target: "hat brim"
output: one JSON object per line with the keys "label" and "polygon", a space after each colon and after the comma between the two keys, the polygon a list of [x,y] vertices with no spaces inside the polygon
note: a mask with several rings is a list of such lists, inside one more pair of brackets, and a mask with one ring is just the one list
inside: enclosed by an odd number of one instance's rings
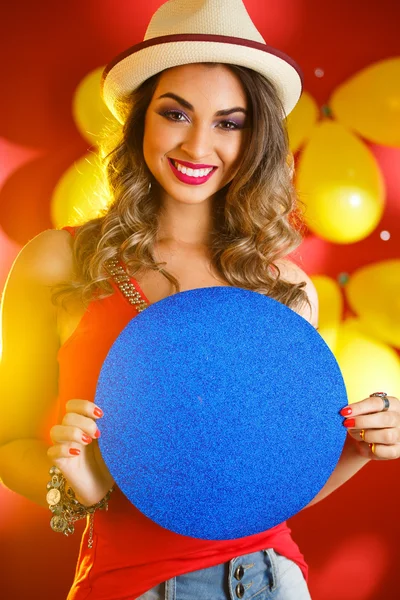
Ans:
{"label": "hat brim", "polygon": [[182,35],[159,38],[156,44],[154,39],[136,45],[114,59],[104,70],[102,80],[102,96],[107,106],[120,123],[124,123],[127,102],[131,92],[152,76],[166,69],[187,64],[203,62],[214,62],[239,65],[249,68],[270,79],[276,86],[286,116],[291,112],[301,96],[303,85],[303,75],[298,65],[289,57],[280,51],[269,46],[248,40],[219,36]]}

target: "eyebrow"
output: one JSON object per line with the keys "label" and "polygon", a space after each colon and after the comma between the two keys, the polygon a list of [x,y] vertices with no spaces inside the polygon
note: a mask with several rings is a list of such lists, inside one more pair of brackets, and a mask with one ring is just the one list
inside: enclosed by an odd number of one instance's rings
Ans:
{"label": "eyebrow", "polygon": [[[164,98],[171,98],[175,100],[184,107],[190,111],[194,111],[194,107],[187,101],[181,97],[171,92],[167,92],[156,99],[158,100]],[[233,108],[221,110],[216,112],[214,116],[225,116],[229,115],[233,113],[240,112],[246,115],[249,113],[245,108],[241,107],[233,107]]]}

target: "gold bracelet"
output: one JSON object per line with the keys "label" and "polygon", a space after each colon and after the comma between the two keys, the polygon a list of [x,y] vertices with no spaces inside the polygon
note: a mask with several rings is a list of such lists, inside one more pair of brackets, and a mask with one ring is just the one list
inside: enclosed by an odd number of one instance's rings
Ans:
{"label": "gold bracelet", "polygon": [[93,541],[94,512],[99,509],[108,510],[108,501],[113,490],[114,490],[114,485],[98,503],[90,506],[86,506],[80,503],[76,498],[73,489],[67,484],[66,480],[59,468],[53,465],[50,469],[51,480],[47,485],[48,492],[46,498],[53,516],[50,521],[50,525],[53,531],[63,533],[67,536],[74,533],[74,522],[84,518],[89,515],[90,522],[88,547],[92,549]]}

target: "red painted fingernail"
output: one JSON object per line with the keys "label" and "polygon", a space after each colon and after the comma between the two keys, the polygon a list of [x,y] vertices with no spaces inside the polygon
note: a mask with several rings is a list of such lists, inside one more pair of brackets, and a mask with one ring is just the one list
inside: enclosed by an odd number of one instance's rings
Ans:
{"label": "red painted fingernail", "polygon": [[82,437],[82,441],[85,443],[90,443],[92,440],[93,439],[89,436],[85,434],[83,434]]}
{"label": "red painted fingernail", "polygon": [[346,407],[340,410],[340,414],[343,416],[347,416],[352,414],[352,408],[350,407]]}
{"label": "red painted fingernail", "polygon": [[94,438],[98,439],[99,438],[101,434],[99,429],[98,428],[94,435]]}
{"label": "red painted fingernail", "polygon": [[69,451],[69,453],[72,455],[79,455],[80,453],[80,449],[72,448]]}
{"label": "red painted fingernail", "polygon": [[104,413],[103,412],[100,408],[96,407],[94,410],[94,415],[98,417],[102,417]]}
{"label": "red painted fingernail", "polygon": [[352,419],[348,419],[343,422],[344,426],[348,428],[350,427],[354,427],[355,425],[355,420],[353,417]]}

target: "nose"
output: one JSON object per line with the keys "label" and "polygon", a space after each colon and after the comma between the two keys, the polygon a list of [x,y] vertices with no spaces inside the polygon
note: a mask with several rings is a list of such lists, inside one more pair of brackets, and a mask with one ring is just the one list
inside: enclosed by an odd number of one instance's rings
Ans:
{"label": "nose", "polygon": [[199,161],[201,159],[205,159],[212,156],[214,148],[213,138],[213,134],[209,127],[205,124],[198,123],[193,125],[187,129],[185,138],[181,145],[181,148],[184,153],[195,161]]}

